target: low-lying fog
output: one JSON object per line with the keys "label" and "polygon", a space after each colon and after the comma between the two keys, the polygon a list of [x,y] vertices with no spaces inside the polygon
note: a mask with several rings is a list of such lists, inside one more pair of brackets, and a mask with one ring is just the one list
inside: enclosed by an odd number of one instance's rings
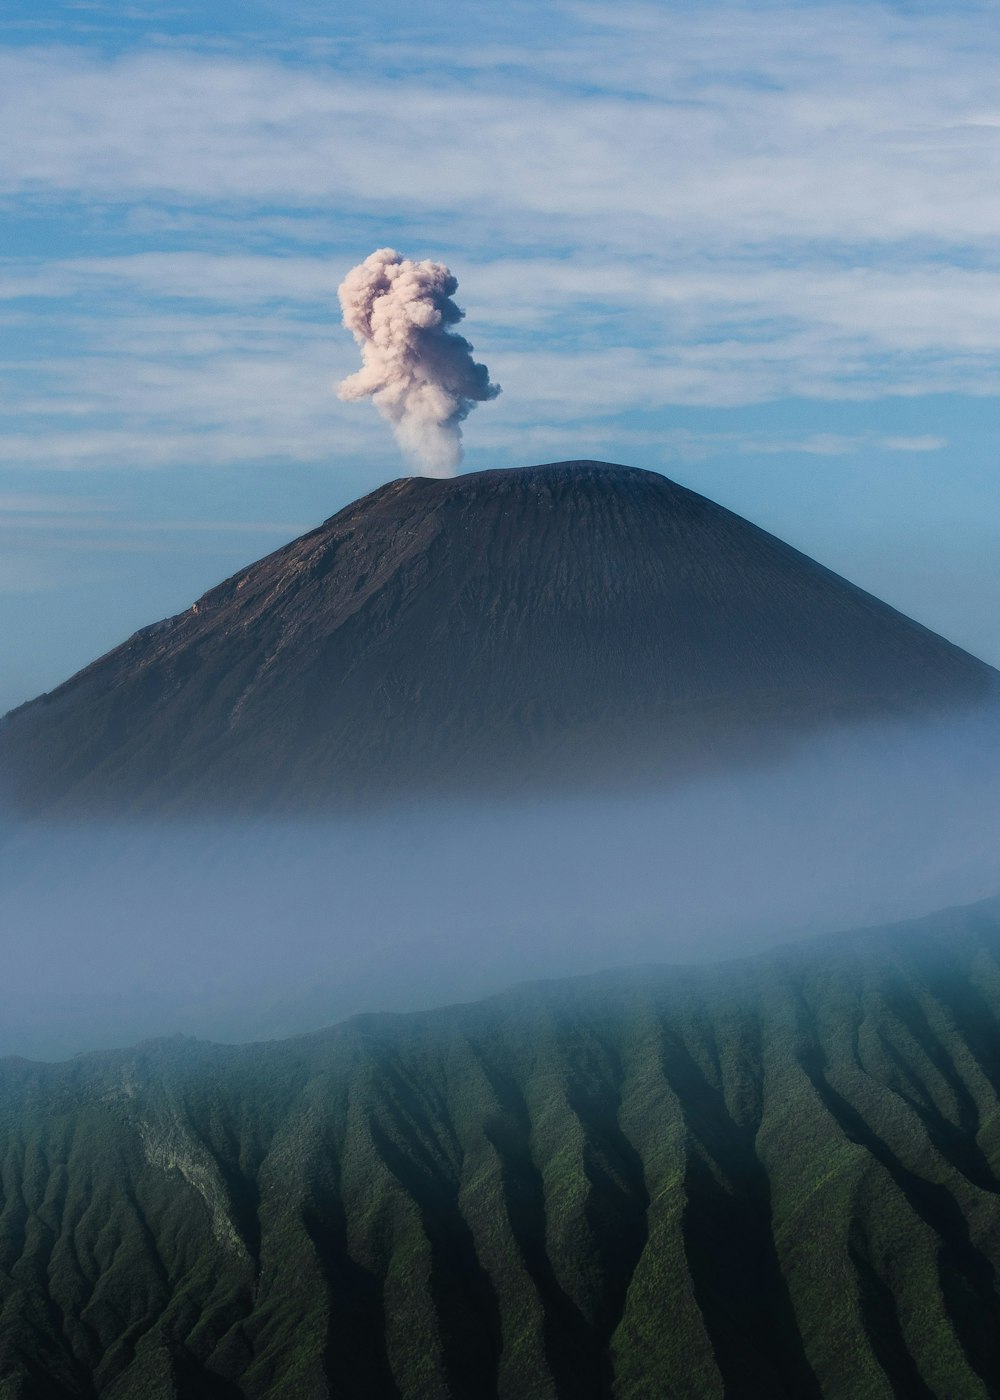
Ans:
{"label": "low-lying fog", "polygon": [[419,1008],[487,994],[517,981],[640,962],[715,959],[830,930],[889,921],[1000,893],[1000,715],[981,713],[947,725],[856,731],[810,745],[780,767],[711,779],[661,796],[479,806],[471,803],[414,807],[351,822],[164,826],[7,824],[1,839],[0,929],[4,950],[0,1005],[0,1052],[50,1058],[177,1032],[233,1041],[311,1030],[355,1012]]}

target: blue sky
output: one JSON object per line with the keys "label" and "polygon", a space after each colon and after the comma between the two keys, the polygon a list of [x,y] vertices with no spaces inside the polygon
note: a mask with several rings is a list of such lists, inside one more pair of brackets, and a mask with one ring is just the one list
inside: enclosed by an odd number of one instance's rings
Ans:
{"label": "blue sky", "polygon": [[347,269],[379,245],[448,262],[458,276],[467,335],[505,392],[466,423],[466,470],[590,455],[658,469],[737,510],[1000,665],[1000,526],[996,454],[1000,356],[1000,43],[996,5],[530,5],[386,4],[372,15],[314,3],[49,4],[6,0],[0,29],[0,626],[4,649],[0,710],[49,687],[142,624],[178,610],[223,576],[405,469],[386,426],[368,404],[341,404],[331,386],[358,365],[356,347],[339,325],[336,288]]}

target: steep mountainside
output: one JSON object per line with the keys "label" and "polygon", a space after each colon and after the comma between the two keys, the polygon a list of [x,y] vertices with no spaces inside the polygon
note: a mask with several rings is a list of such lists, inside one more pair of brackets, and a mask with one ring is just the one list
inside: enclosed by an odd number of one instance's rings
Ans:
{"label": "steep mountainside", "polygon": [[666,1397],[984,1397],[1000,1394],[1000,901],[889,930],[855,934],[716,969],[655,969],[525,987],[483,1003],[423,1015],[364,1017],[310,1038],[238,1048],[174,1041],[47,1066],[10,1060],[0,1063],[0,1391],[3,1400],[359,1397],[507,1397],[511,1400]]}
{"label": "steep mountainside", "polygon": [[665,781],[698,767],[765,752],[794,734],[857,718],[936,713],[996,694],[997,673],[735,515],[654,473],[588,461],[438,480],[408,479],[391,483],[206,594],[189,611],[145,629],[55,691],[18,710],[0,725],[0,771],[7,789],[27,808],[314,807],[419,792]]}

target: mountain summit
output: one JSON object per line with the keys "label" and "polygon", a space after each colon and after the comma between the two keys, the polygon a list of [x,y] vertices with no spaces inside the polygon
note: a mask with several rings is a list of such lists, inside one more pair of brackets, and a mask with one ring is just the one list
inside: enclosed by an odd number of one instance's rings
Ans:
{"label": "mountain summit", "polygon": [[740,517],[655,473],[590,460],[471,474],[448,480],[410,478],[391,482],[208,592],[187,611],[146,628],[59,687],[7,716],[0,729],[0,772],[18,804],[35,810],[322,807],[413,794],[667,782],[711,764],[761,756],[798,735],[857,720],[937,714],[995,696],[1000,678],[992,669]]}

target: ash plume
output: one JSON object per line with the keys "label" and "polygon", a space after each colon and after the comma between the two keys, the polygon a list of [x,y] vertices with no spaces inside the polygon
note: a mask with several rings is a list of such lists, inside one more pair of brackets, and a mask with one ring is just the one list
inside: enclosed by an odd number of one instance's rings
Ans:
{"label": "ash plume", "polygon": [[454,475],[462,459],[461,424],[476,404],[497,397],[501,387],[490,382],[488,367],[473,360],[471,343],[450,329],[465,315],[452,299],[459,282],[445,265],[427,260],[415,262],[386,247],[376,251],[349,272],[338,289],[345,327],[351,331],[362,351],[363,367],[338,384],[338,396],[347,402],[370,398],[382,416],[390,423],[402,451],[423,475],[443,477]]}

